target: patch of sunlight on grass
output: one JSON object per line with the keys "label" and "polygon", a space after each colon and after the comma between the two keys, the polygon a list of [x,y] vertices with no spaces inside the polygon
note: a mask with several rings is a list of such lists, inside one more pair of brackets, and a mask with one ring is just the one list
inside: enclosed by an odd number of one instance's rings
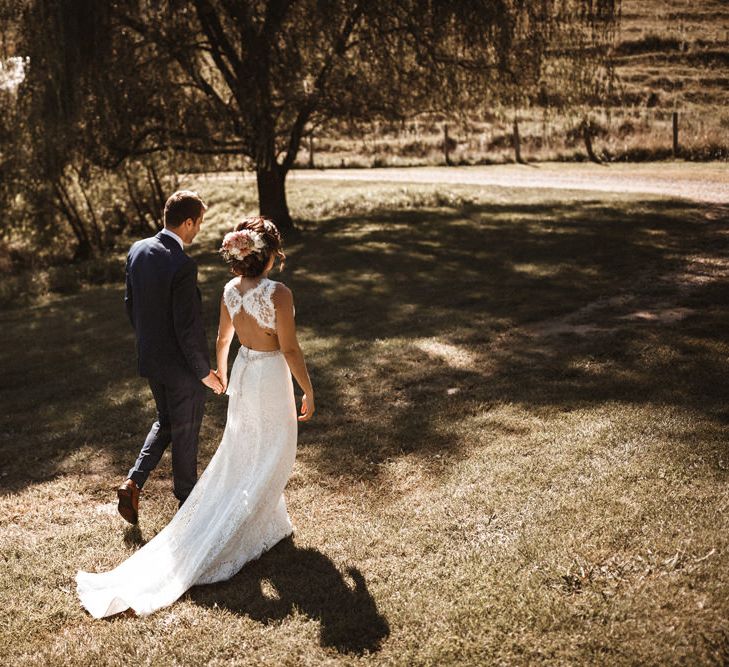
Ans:
{"label": "patch of sunlight on grass", "polygon": [[465,347],[439,341],[436,339],[421,339],[412,341],[411,345],[418,350],[438,359],[455,368],[473,368],[476,363],[476,357]]}
{"label": "patch of sunlight on grass", "polygon": [[270,580],[265,579],[261,581],[261,594],[266,598],[270,600],[280,600],[280,595],[273,584]]}
{"label": "patch of sunlight on grass", "polygon": [[562,269],[562,267],[558,265],[547,265],[543,264],[539,265],[532,263],[515,263],[511,265],[513,271],[538,278],[548,278],[559,274]]}

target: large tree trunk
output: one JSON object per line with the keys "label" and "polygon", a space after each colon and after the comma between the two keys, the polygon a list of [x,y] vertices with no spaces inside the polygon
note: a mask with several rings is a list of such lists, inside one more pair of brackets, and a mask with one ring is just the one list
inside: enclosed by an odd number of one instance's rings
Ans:
{"label": "large tree trunk", "polygon": [[257,167],[257,180],[260,214],[271,219],[282,233],[293,230],[293,222],[290,215],[286,199],[285,182],[287,171],[275,163],[270,168],[262,167]]}

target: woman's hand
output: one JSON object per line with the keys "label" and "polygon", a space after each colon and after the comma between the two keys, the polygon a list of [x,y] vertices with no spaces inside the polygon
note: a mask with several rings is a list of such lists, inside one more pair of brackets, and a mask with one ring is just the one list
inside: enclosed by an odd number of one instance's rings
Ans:
{"label": "woman's hand", "polygon": [[227,386],[228,382],[227,373],[219,370],[213,371],[220,381],[222,385],[222,391],[219,393],[225,393]]}
{"label": "woman's hand", "polygon": [[298,418],[299,421],[309,421],[313,415],[315,411],[315,406],[313,397],[308,397],[305,393],[302,398],[301,407],[301,414]]}
{"label": "woman's hand", "polygon": [[216,394],[220,394],[224,391],[224,387],[216,371],[211,370],[207,376],[200,381],[209,388]]}

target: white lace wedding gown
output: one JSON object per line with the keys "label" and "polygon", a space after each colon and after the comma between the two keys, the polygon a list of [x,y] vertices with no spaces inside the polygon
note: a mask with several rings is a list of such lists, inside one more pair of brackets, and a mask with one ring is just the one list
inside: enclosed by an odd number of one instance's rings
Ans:
{"label": "white lace wedding gown", "polygon": [[[241,346],[231,371],[227,392],[230,397],[225,428],[220,445],[183,506],[163,530],[115,569],[97,574],[79,571],[76,576],[77,592],[83,606],[96,618],[109,616],[131,608],[139,615],[146,615],[172,603],[193,585],[212,583],[230,578],[248,561],[255,559],[293,531],[282,494],[294,464],[297,436],[297,419],[291,374],[282,353],[255,351]],[[225,286],[224,300],[232,319],[242,309],[253,316],[261,327],[275,331],[275,310],[271,299],[276,283],[265,278],[256,287],[241,294],[231,282]]]}

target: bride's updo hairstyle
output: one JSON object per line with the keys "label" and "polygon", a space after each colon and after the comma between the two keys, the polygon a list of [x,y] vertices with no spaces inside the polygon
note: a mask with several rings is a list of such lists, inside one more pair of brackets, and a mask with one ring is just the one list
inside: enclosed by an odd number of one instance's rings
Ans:
{"label": "bride's updo hairstyle", "polygon": [[285,261],[285,254],[282,249],[282,241],[280,233],[272,221],[266,217],[252,216],[244,219],[236,225],[235,230],[225,235],[220,251],[221,256],[230,267],[233,274],[249,278],[254,278],[260,276],[266,267],[272,254],[280,260],[280,269],[284,269]]}

